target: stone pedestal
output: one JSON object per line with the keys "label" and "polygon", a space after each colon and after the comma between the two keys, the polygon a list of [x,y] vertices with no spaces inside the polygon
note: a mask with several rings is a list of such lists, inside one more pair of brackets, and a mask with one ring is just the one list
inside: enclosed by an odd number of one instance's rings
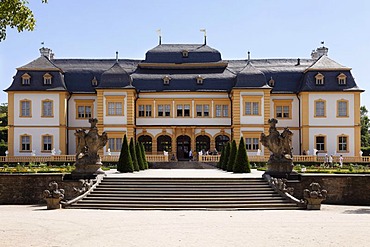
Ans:
{"label": "stone pedestal", "polygon": [[70,173],[73,179],[86,179],[96,177],[96,175],[102,174],[106,174],[105,173],[101,168],[102,163],[99,161],[94,164],[86,164],[83,162],[81,162],[77,161],[75,165],[76,167],[76,169]]}
{"label": "stone pedestal", "polygon": [[47,203],[47,208],[48,210],[55,209],[60,209],[61,207],[60,203],[61,199],[59,198],[45,198],[45,199]]}
{"label": "stone pedestal", "polygon": [[289,161],[284,162],[284,161],[281,162],[269,162],[267,163],[268,167],[267,171],[265,173],[275,178],[286,178],[290,179],[299,174],[293,170],[293,162]]}
{"label": "stone pedestal", "polygon": [[322,201],[326,199],[323,198],[306,198],[307,202],[307,209],[310,210],[320,210],[321,208]]}

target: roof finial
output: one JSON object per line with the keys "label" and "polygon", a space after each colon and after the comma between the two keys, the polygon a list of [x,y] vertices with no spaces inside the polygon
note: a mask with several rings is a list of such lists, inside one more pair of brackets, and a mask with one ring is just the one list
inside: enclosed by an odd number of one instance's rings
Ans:
{"label": "roof finial", "polygon": [[207,43],[207,40],[206,29],[200,29],[200,31],[204,33],[204,45],[208,44]]}
{"label": "roof finial", "polygon": [[118,63],[118,51],[116,51],[116,63]]}
{"label": "roof finial", "polygon": [[44,47],[44,41],[41,42],[42,47]]}
{"label": "roof finial", "polygon": [[323,46],[324,48],[324,41],[321,41],[321,43]]}
{"label": "roof finial", "polygon": [[161,45],[162,41],[161,33],[161,29],[159,29],[156,31],[159,37],[159,45]]}
{"label": "roof finial", "polygon": [[250,60],[250,51],[247,52],[248,56],[248,63]]}

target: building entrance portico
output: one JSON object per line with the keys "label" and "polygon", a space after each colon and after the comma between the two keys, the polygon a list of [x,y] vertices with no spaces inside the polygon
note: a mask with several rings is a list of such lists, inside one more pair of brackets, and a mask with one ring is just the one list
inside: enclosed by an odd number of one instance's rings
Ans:
{"label": "building entrance portico", "polygon": [[191,139],[189,136],[185,135],[181,135],[177,138],[176,143],[177,141],[177,159],[180,160],[188,160],[189,158],[189,152],[191,149]]}

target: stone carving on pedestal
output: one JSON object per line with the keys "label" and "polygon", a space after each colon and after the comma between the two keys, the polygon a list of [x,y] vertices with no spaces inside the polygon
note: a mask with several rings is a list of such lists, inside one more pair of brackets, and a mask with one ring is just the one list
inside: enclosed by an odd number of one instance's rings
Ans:
{"label": "stone carving on pedestal", "polygon": [[284,128],[284,131],[280,134],[276,127],[278,120],[273,118],[268,120],[269,126],[269,135],[262,133],[260,139],[261,144],[267,148],[271,153],[268,162],[268,170],[265,172],[272,176],[277,177],[286,177],[292,172],[293,168],[292,141],[293,134],[288,128]]}
{"label": "stone carving on pedestal", "polygon": [[103,132],[102,135],[99,135],[96,125],[99,121],[95,118],[90,118],[89,122],[91,126],[88,132],[84,129],[76,130],[75,135],[77,138],[76,163],[75,162],[76,169],[72,172],[72,176],[86,176],[100,174],[104,174],[104,172],[101,168],[102,163],[98,152],[101,149],[105,146],[108,140],[107,132]]}
{"label": "stone carving on pedestal", "polygon": [[63,198],[64,200],[64,189],[59,189],[59,187],[55,180],[49,183],[50,190],[44,190],[43,195],[44,198],[47,202],[47,209],[60,209],[60,202]]}
{"label": "stone carving on pedestal", "polygon": [[310,184],[310,189],[306,189],[303,191],[304,197],[305,202],[306,200],[307,205],[307,209],[314,210],[320,210],[322,201],[326,200],[327,192],[327,190],[321,190],[321,187],[319,183],[315,183],[315,182]]}

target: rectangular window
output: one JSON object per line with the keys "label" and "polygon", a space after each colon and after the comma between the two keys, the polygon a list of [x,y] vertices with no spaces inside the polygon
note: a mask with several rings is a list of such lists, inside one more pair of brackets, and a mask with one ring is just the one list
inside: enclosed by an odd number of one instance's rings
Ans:
{"label": "rectangular window", "polygon": [[163,105],[159,105],[157,106],[158,110],[158,115],[159,117],[163,117],[164,115]]}
{"label": "rectangular window", "polygon": [[321,101],[316,101],[315,104],[315,117],[325,117],[325,101],[323,101],[319,100]]}
{"label": "rectangular window", "polygon": [[27,135],[23,135],[25,136],[21,136],[21,151],[31,151],[31,137]]}
{"label": "rectangular window", "polygon": [[139,117],[144,117],[145,113],[144,109],[144,105],[139,105],[138,108]]}
{"label": "rectangular window", "polygon": [[183,115],[183,105],[177,105],[177,117],[182,117]]}
{"label": "rectangular window", "polygon": [[123,115],[122,112],[122,102],[108,102],[108,115],[112,116]]}
{"label": "rectangular window", "polygon": [[184,115],[185,117],[189,117],[190,115],[190,105],[186,104],[184,106]]}
{"label": "rectangular window", "polygon": [[43,149],[42,151],[51,151],[52,149],[52,136],[47,135],[42,137],[42,143],[43,141],[42,145]]}
{"label": "rectangular window", "polygon": [[203,116],[205,117],[209,117],[209,105],[203,105]]}
{"label": "rectangular window", "polygon": [[30,85],[30,78],[22,78],[22,85]]}
{"label": "rectangular window", "polygon": [[345,136],[339,136],[338,139],[338,151],[348,151],[347,148],[347,137]]}
{"label": "rectangular window", "polygon": [[248,150],[252,150],[252,151],[260,149],[259,148],[259,138],[246,138],[246,149]]}
{"label": "rectangular window", "polygon": [[21,117],[31,117],[31,101],[27,100],[22,100],[21,103]]}
{"label": "rectangular window", "polygon": [[338,101],[337,105],[338,107],[338,117],[347,117],[348,115],[348,102],[346,101]]}
{"label": "rectangular window", "polygon": [[166,104],[165,107],[165,115],[166,117],[170,117],[171,116],[170,112],[171,114],[171,108],[169,104]]}
{"label": "rectangular window", "polygon": [[92,116],[92,107],[90,106],[78,106],[78,118],[91,118]]}
{"label": "rectangular window", "polygon": [[245,115],[259,115],[259,102],[245,102]]}
{"label": "rectangular window", "polygon": [[53,115],[53,102],[48,100],[46,101],[42,101],[42,117],[52,117]]}
{"label": "rectangular window", "polygon": [[169,104],[163,105],[161,104],[157,106],[158,112],[158,117],[169,117],[170,115],[170,106]]}
{"label": "rectangular window", "polygon": [[197,117],[201,117],[202,115],[202,105],[196,105],[196,115]]}
{"label": "rectangular window", "polygon": [[229,109],[228,105],[222,105],[223,113],[223,117],[227,117],[229,116],[228,112],[229,113],[228,107]]}
{"label": "rectangular window", "polygon": [[221,116],[222,112],[222,105],[216,105],[216,117],[221,117],[222,115]]}
{"label": "rectangular window", "polygon": [[323,136],[317,136],[316,139],[316,149],[319,151],[324,151],[325,149],[325,137]]}
{"label": "rectangular window", "polygon": [[289,106],[276,106],[276,117],[279,118],[289,118],[290,113],[289,112]]}
{"label": "rectangular window", "polygon": [[151,117],[152,115],[152,106],[150,105],[145,105],[145,116],[147,117]]}
{"label": "rectangular window", "polygon": [[51,85],[52,83],[51,82],[51,78],[49,77],[45,78],[44,79],[44,85]]}
{"label": "rectangular window", "polygon": [[123,139],[121,138],[109,138],[108,141],[108,148],[109,148],[111,152],[117,152],[121,151]]}

